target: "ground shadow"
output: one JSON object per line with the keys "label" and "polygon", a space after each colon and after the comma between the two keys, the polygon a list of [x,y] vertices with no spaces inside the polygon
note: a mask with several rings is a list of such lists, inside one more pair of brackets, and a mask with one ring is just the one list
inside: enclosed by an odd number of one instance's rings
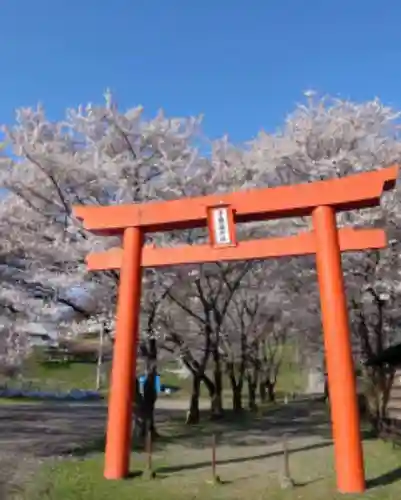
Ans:
{"label": "ground shadow", "polygon": [[133,470],[135,471],[130,471],[128,474],[127,479],[135,479],[143,476],[143,471],[141,470]]}
{"label": "ground shadow", "polygon": [[312,484],[325,480],[326,478],[325,476],[322,476],[315,478],[308,481],[294,481],[294,487],[297,488],[301,488],[306,487]]}
{"label": "ground shadow", "polygon": [[[211,422],[208,411],[201,411],[200,424],[188,426],[184,425],[182,410],[157,411],[156,418],[159,430],[159,435],[153,443],[154,452],[162,451],[167,445],[176,444],[199,450],[211,447],[213,436],[216,437],[218,445],[228,444],[235,447],[266,446],[275,441],[281,441],[285,434],[290,441],[297,437],[307,437],[316,436],[331,441],[331,432],[326,410],[319,407],[312,413],[307,405],[294,404],[290,405],[278,405],[270,408],[263,414],[255,414],[245,411],[239,414],[229,410],[225,412],[223,419]],[[65,450],[65,454],[80,456],[104,451],[105,441],[104,431],[90,439],[86,436],[78,446],[70,447]],[[131,451],[138,452],[144,451],[145,443],[143,438],[134,437],[131,444]]]}
{"label": "ground shadow", "polygon": [[[216,465],[225,465],[241,463],[277,457],[284,455],[281,450],[245,457],[240,457],[216,461]],[[188,464],[169,466],[163,466],[157,469],[163,473],[172,473],[182,471],[194,470],[207,467],[211,465],[211,461],[204,461],[200,462]],[[294,453],[307,451],[326,447],[331,445],[333,443],[325,442],[291,449],[291,454]]]}
{"label": "ground shadow", "polygon": [[382,486],[386,486],[394,483],[401,480],[401,466],[399,467],[379,476],[375,478],[369,479],[367,482],[367,489],[371,489]]}
{"label": "ground shadow", "polygon": [[[213,434],[217,437],[218,445],[227,445],[235,447],[266,446],[280,442],[285,434],[290,443],[298,437],[331,440],[331,428],[327,407],[322,403],[304,400],[269,407],[263,412],[255,414],[245,411],[239,414],[229,411],[225,411],[225,418],[219,421],[210,421],[208,411],[201,412],[201,421],[199,425],[191,426],[184,426],[185,411],[176,408],[156,410],[157,425],[161,435],[154,443],[155,452],[162,450],[171,444],[176,444],[196,450],[210,448]],[[104,406],[94,405],[70,406],[59,403],[27,406],[0,406],[0,449],[10,449],[40,457],[48,457],[60,455],[70,455],[78,457],[104,452],[105,444],[105,427],[108,409]],[[142,452],[144,448],[144,439],[133,438],[131,450],[135,452]],[[368,439],[374,436],[366,432],[363,438]]]}

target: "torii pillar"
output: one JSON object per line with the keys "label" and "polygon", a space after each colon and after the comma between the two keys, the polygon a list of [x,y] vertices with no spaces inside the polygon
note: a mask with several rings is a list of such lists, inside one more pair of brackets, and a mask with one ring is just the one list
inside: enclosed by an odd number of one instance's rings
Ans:
{"label": "torii pillar", "polygon": [[[379,206],[382,191],[394,188],[398,174],[398,166],[388,168],[338,179],[305,184],[162,202],[104,207],[75,207],[74,214],[85,222],[83,227],[99,235],[123,235],[123,247],[87,256],[88,268],[92,270],[120,269],[120,282],[107,431],[104,476],[109,479],[119,479],[128,475],[132,419],[133,377],[135,373],[141,286],[141,268],[205,262],[262,259],[285,256],[315,254],[319,284],[330,402],[338,490],[343,493],[362,493],[365,488],[365,482],[355,375],[340,252],[383,248],[387,245],[384,231],[379,229],[337,229],[336,212]],[[281,238],[237,242],[235,236],[235,223],[256,221],[299,216],[312,216],[314,231]],[[143,234],[176,229],[187,229],[209,226],[211,244],[207,245],[161,248],[143,247]]]}

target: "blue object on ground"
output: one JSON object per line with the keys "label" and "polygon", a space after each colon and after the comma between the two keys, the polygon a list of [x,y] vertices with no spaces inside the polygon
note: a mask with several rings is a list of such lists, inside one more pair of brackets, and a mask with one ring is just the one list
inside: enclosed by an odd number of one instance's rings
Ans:
{"label": "blue object on ground", "polygon": [[161,384],[160,388],[160,392],[164,393],[165,394],[172,394],[177,392],[181,389],[179,387],[166,385],[167,384]]}

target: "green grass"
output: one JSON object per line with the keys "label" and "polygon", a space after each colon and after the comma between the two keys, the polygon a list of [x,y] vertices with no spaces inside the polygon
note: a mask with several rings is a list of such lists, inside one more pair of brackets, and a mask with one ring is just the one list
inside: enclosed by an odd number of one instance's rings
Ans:
{"label": "green grass", "polygon": [[[72,362],[68,364],[43,363],[43,356],[38,348],[34,353],[25,363],[22,369],[21,378],[17,380],[0,380],[0,385],[5,383],[10,387],[22,387],[40,390],[59,391],[66,392],[72,389],[94,390],[96,383],[96,367],[95,363]],[[277,390],[279,394],[302,391],[305,385],[305,377],[299,367],[293,362],[294,356],[294,349],[290,346],[286,346],[283,355],[283,360],[277,383]],[[173,394],[173,398],[188,398],[192,389],[192,378],[183,379],[168,371],[168,368],[176,368],[175,364],[161,368],[161,383],[168,385],[179,387],[179,391]],[[223,381],[224,399],[229,402],[232,398],[231,387],[228,379],[224,374]],[[107,393],[110,368],[110,362],[103,366],[103,392]],[[205,386],[201,383],[201,398],[208,398],[208,392]],[[245,401],[247,397],[247,387],[245,381],[243,392]],[[208,375],[212,378],[211,370],[209,368]]]}
{"label": "green grass", "polygon": [[[39,390],[52,390],[67,391],[73,389],[94,390],[96,383],[96,364],[92,363],[83,363],[79,362],[75,363],[44,363],[39,351],[27,359],[22,368],[20,379],[10,380],[0,380],[0,382],[5,383],[10,387],[28,387]],[[105,372],[108,372],[109,366],[105,365]]]}
{"label": "green grass", "polygon": [[[319,500],[323,499],[332,500],[343,498],[336,490],[335,477],[333,470],[332,447],[295,453],[290,458],[292,475],[296,485],[293,490],[281,490],[277,473],[263,473],[263,463],[259,474],[247,471],[247,466],[239,464],[217,468],[223,484],[214,486],[209,484],[210,472],[206,470],[186,470],[184,460],[181,469],[177,467],[168,469],[169,462],[164,455],[155,460],[156,480],[147,480],[137,477],[123,481],[107,481],[102,478],[103,456],[97,455],[85,460],[66,460],[53,465],[44,466],[20,498],[32,500],[105,500],[111,498],[122,500],[151,500],[161,497],[165,500],[219,500],[239,500],[243,498],[282,500],[298,499]],[[368,441],[364,443],[367,475],[369,488],[364,495],[351,495],[352,499],[388,500],[401,498],[401,477],[400,470],[401,454],[391,449],[389,445],[379,441]],[[144,469],[144,462],[137,459],[132,459],[132,470],[137,472]]]}
{"label": "green grass", "polygon": [[0,398],[0,406],[3,405],[15,405],[24,404],[22,405],[29,404],[36,404],[40,403],[40,401],[33,399],[26,398],[22,399],[14,398]]}
{"label": "green grass", "polygon": [[[290,344],[282,347],[282,361],[277,380],[276,391],[279,397],[285,394],[294,393],[302,393],[306,386],[306,373],[302,371],[301,367],[295,362],[295,348]],[[180,391],[174,394],[174,397],[182,397],[187,398],[192,389],[192,378],[181,379],[174,373],[164,370],[161,377],[162,383],[180,387]],[[223,380],[224,399],[231,399],[232,395],[231,386],[228,377],[224,375]],[[201,384],[201,397],[208,397],[208,392],[204,384]],[[247,388],[246,381],[244,381],[243,395],[245,400],[247,397]],[[208,376],[213,380],[213,375],[210,368],[207,371]],[[171,365],[166,368],[177,368]]]}

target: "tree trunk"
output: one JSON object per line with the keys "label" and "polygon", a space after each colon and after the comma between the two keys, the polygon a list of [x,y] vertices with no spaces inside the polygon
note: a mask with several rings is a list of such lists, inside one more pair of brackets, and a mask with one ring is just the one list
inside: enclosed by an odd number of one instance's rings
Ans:
{"label": "tree trunk", "polygon": [[237,383],[235,375],[234,367],[234,363],[229,362],[231,363],[227,363],[227,373],[230,381],[232,393],[232,400],[233,408],[234,412],[239,412],[243,410],[242,403],[242,393],[243,383],[241,375]]}
{"label": "tree trunk", "polygon": [[275,389],[275,383],[269,380],[266,382],[268,397],[269,402],[275,402],[276,398]]}
{"label": "tree trunk", "polygon": [[201,377],[197,374],[192,374],[192,390],[189,409],[187,413],[186,424],[190,425],[199,423],[200,417],[199,405],[200,391]]}
{"label": "tree trunk", "polygon": [[386,417],[389,397],[394,378],[395,369],[391,369],[387,370],[383,367],[376,367],[367,370],[364,374],[366,378],[365,386],[365,399],[367,406],[367,415],[374,431],[379,435],[382,429],[382,424]]}
{"label": "tree trunk", "polygon": [[142,436],[146,438],[146,433],[150,430],[153,438],[157,437],[157,434],[155,426],[154,415],[155,404],[157,399],[156,385],[157,369],[157,346],[155,338],[150,338],[146,349],[147,353],[146,360],[146,377],[143,394],[143,404],[142,415],[144,420],[144,424],[142,430]]}
{"label": "tree trunk", "polygon": [[256,389],[257,385],[250,375],[247,377],[248,387],[248,406],[250,411],[257,411],[256,396]]}
{"label": "tree trunk", "polygon": [[220,367],[220,362],[215,366],[214,373],[214,392],[211,399],[211,419],[220,419],[223,415],[222,389],[222,373]]}
{"label": "tree trunk", "polygon": [[[204,359],[202,365],[192,358],[184,357],[183,361],[185,365],[191,372],[193,380],[192,394],[190,404],[190,408],[187,414],[187,424],[196,423],[199,419],[199,409],[200,387],[202,381],[205,385],[209,394],[210,400],[213,401],[216,392],[214,382],[203,372],[206,364],[207,358]],[[194,415],[194,419],[192,416],[192,411]]]}
{"label": "tree trunk", "polygon": [[242,411],[243,410],[242,401],[242,385],[238,384],[233,387],[232,386],[233,394],[233,410],[238,413]]}
{"label": "tree trunk", "polygon": [[216,388],[214,382],[211,381],[204,373],[201,378],[202,380],[205,384],[209,394],[210,402],[210,414],[211,418],[214,418],[214,414],[215,402],[217,400],[216,395]]}
{"label": "tree trunk", "polygon": [[148,431],[150,430],[153,438],[157,436],[154,419],[154,410],[157,397],[155,388],[156,380],[156,374],[153,368],[152,371],[148,374],[144,385],[143,406],[143,413],[144,423],[142,435],[144,437],[146,437]]}
{"label": "tree trunk", "polygon": [[135,394],[134,392],[135,397],[133,402],[134,432],[135,440],[137,437],[141,437],[146,434],[145,422],[143,416],[143,409],[144,407],[142,394],[140,390],[140,386],[138,378],[135,377]]}
{"label": "tree trunk", "polygon": [[264,381],[261,381],[259,384],[259,395],[260,401],[262,404],[266,402],[267,398],[267,396],[266,385]]}
{"label": "tree trunk", "polygon": [[329,400],[329,389],[328,378],[326,374],[325,373],[324,386],[324,402],[326,402],[326,404]]}
{"label": "tree trunk", "polygon": [[201,379],[201,380],[205,385],[209,393],[209,396],[211,400],[215,392],[215,386],[208,376],[203,373],[199,375]]}
{"label": "tree trunk", "polygon": [[218,344],[216,344],[212,352],[214,365],[213,373],[214,383],[214,392],[211,399],[211,419],[220,419],[223,415],[222,388],[223,390],[222,375],[220,355],[218,348]]}

